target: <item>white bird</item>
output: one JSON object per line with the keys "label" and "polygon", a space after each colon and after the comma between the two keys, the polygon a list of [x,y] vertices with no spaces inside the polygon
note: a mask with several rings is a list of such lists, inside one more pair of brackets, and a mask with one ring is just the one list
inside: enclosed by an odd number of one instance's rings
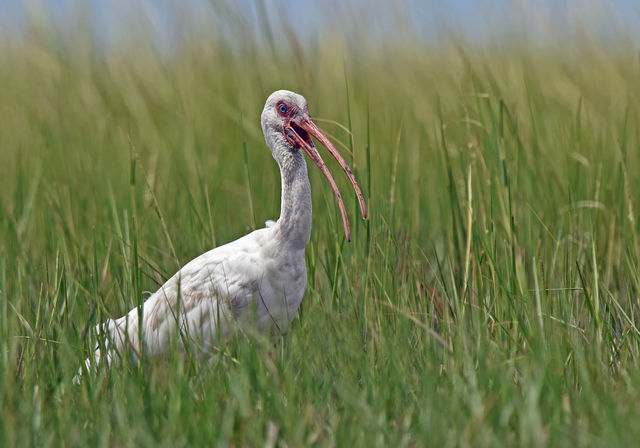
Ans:
{"label": "white bird", "polygon": [[[281,212],[277,222],[267,221],[267,227],[256,230],[237,240],[211,250],[190,261],[168,280],[139,307],[134,308],[124,316],[98,325],[96,332],[106,340],[95,350],[93,358],[96,363],[102,358],[108,365],[126,352],[137,358],[143,353],[150,356],[160,355],[167,352],[174,337],[179,336],[178,345],[184,350],[187,340],[199,342],[204,351],[225,340],[238,320],[255,324],[261,331],[273,326],[282,331],[287,327],[295,315],[303,298],[307,282],[305,248],[309,241],[312,223],[312,209],[310,185],[302,149],[320,169],[329,182],[339,204],[347,239],[351,238],[345,206],[335,182],[310,137],[314,137],[333,155],[344,170],[355,189],[364,219],[367,213],[364,199],[355,177],[343,158],[309,116],[307,101],[302,95],[280,89],[268,97],[261,116],[261,124],[266,142],[280,168],[282,185]],[[91,357],[84,362],[88,371],[91,366]],[[79,380],[82,374],[81,368],[75,380]]]}

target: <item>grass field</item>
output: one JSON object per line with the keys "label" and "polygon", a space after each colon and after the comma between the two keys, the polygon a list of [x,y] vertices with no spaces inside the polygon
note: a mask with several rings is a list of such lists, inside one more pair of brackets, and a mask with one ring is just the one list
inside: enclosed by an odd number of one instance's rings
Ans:
{"label": "grass field", "polygon": [[[59,36],[35,27],[22,41],[0,41],[0,446],[196,446],[200,445],[481,446],[631,446],[640,440],[640,225],[640,66],[637,49],[624,39],[608,46],[585,38],[563,49],[519,41],[484,47],[462,42],[434,47],[417,43],[355,46],[340,38],[303,48],[291,35],[287,45],[261,46],[248,36],[231,45],[221,38],[194,39],[169,55],[158,52],[142,38],[104,53],[87,36]],[[298,316],[286,334],[270,339],[256,335],[237,336],[208,363],[177,355],[98,372],[76,387],[70,382],[95,337],[89,330],[97,323],[131,309],[187,261],[210,248],[232,240],[278,216],[280,175],[262,137],[258,117],[268,93],[283,87],[306,95],[313,117],[351,162],[369,203],[370,219],[362,222],[347,180],[325,155],[346,200],[352,225],[352,243],[345,242],[335,199],[319,171],[309,164],[314,203],[314,225],[307,255],[309,286]]]}

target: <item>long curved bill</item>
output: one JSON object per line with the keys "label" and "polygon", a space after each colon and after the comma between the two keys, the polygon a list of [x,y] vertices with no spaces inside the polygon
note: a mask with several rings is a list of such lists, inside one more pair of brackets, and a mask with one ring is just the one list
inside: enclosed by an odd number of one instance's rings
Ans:
{"label": "long curved bill", "polygon": [[[357,196],[364,220],[367,218],[367,211],[364,198],[360,188],[351,170],[342,156],[321,130],[313,122],[309,117],[302,116],[294,120],[294,124],[302,129],[317,139],[332,155],[344,170],[352,185]],[[350,230],[347,212],[340,193],[336,184],[324,161],[309,138],[307,142],[292,129],[291,132],[293,138],[304,150],[309,157],[318,167],[329,182],[337,200],[341,213],[347,241],[350,241]]]}

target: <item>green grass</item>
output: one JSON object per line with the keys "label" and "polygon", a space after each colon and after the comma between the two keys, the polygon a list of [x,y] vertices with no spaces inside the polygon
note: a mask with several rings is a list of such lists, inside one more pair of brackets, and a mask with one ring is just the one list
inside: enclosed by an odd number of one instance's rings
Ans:
{"label": "green grass", "polygon": [[[501,47],[390,45],[384,50],[364,45],[357,50],[338,40],[299,52],[283,47],[265,53],[248,38],[232,46],[214,38],[191,42],[169,57],[140,41],[103,55],[86,39],[60,40],[34,29],[25,41],[0,44],[0,446],[122,446],[265,445],[450,446],[630,446],[640,441],[640,269],[637,212],[640,208],[640,67],[635,49],[625,44],[609,47],[586,41],[563,50],[519,42]],[[238,335],[209,363],[178,355],[105,370],[75,386],[70,381],[89,350],[93,325],[131,309],[187,261],[212,247],[235,239],[279,214],[280,176],[260,133],[259,116],[268,93],[280,87],[304,94],[318,123],[338,141],[366,193],[371,219],[362,222],[347,180],[325,155],[351,211],[352,243],[345,243],[337,204],[321,174],[309,164],[314,203],[313,233],[307,252],[309,286],[298,316],[287,334],[271,339]]]}

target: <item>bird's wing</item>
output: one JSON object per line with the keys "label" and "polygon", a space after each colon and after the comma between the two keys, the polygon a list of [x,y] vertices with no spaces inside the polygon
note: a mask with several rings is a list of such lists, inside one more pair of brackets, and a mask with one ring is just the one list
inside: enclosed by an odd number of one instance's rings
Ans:
{"label": "bird's wing", "polygon": [[143,335],[143,349],[150,355],[162,353],[169,347],[170,339],[179,330],[181,344],[185,338],[201,340],[207,346],[227,337],[234,320],[246,309],[258,301],[261,278],[264,274],[266,257],[261,248],[268,246],[268,237],[263,233],[268,229],[260,229],[233,242],[204,253],[187,264],[146,300],[142,307],[142,332],[138,326],[140,310],[135,308],[121,318],[108,322],[105,326],[113,342],[120,348],[127,346],[135,352],[140,352],[139,335]]}

